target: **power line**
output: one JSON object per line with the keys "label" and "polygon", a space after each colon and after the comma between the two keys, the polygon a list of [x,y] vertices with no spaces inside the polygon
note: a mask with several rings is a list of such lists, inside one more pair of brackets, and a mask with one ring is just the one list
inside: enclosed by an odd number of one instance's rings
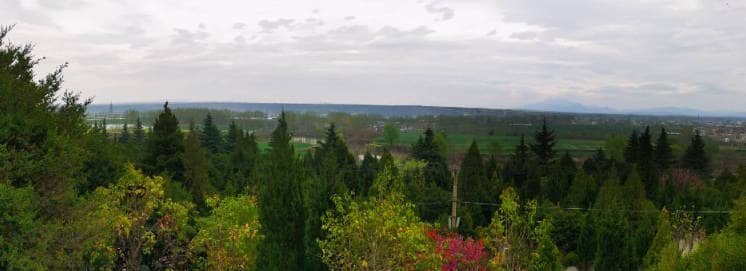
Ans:
{"label": "power line", "polygon": [[[554,209],[582,211],[591,211],[612,212],[616,211],[620,212],[643,213],[659,213],[661,210],[641,210],[619,209],[607,209],[593,208],[571,207],[558,207],[560,206],[547,207],[537,206],[536,209]],[[672,210],[671,212],[691,213],[702,214],[730,214],[734,212],[731,210]],[[464,201],[458,201],[459,203],[464,204],[498,207],[502,205],[500,203],[488,202]],[[443,201],[422,202],[414,203],[417,205],[445,205],[451,203],[448,199]]]}

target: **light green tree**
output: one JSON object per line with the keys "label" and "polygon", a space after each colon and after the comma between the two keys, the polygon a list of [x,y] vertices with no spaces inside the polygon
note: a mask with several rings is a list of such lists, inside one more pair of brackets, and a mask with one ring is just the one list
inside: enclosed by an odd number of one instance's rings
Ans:
{"label": "light green tree", "polygon": [[318,242],[323,252],[323,261],[333,270],[434,270],[438,268],[440,263],[434,250],[434,244],[425,233],[427,224],[420,221],[414,211],[414,205],[405,202],[399,194],[394,193],[371,198],[361,202],[352,200],[350,196],[335,196],[334,201],[336,207],[324,216],[322,229],[326,232],[326,238]]}
{"label": "light green tree", "polygon": [[383,130],[383,136],[384,140],[388,145],[389,146],[393,146],[398,142],[400,135],[400,128],[394,124],[392,123],[388,123],[384,125]]}
{"label": "light green tree", "polygon": [[204,268],[208,270],[254,270],[254,265],[257,255],[257,247],[263,236],[259,233],[260,226],[259,217],[256,199],[251,196],[242,195],[237,197],[228,197],[221,199],[215,197],[207,199],[207,203],[211,210],[209,216],[197,219],[198,233],[190,242],[190,248],[193,253],[203,253],[207,256],[203,259]]}

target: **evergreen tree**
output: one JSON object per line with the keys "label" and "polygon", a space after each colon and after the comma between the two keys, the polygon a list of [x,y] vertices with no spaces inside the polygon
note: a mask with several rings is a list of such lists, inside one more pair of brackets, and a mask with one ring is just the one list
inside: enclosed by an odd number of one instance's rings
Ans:
{"label": "evergreen tree", "polygon": [[[492,196],[498,193],[497,188],[490,184],[484,170],[482,158],[476,143],[476,141],[472,141],[468,151],[461,164],[458,177],[459,178],[458,185],[459,192],[458,193],[460,200],[478,202],[490,201]],[[493,212],[489,206],[468,205],[461,208],[462,212],[466,213],[466,218],[470,218],[471,221],[465,221],[467,225],[460,227],[468,232],[472,231],[478,227],[482,227],[488,225]]]}
{"label": "evergreen tree", "polygon": [[344,141],[336,131],[336,126],[332,123],[327,130],[325,141],[320,143],[320,147],[316,153],[316,162],[318,166],[318,171],[322,176],[321,171],[326,159],[330,159],[331,173],[339,174],[345,186],[359,195],[366,189],[357,176],[357,169],[354,156],[349,151]]}
{"label": "evergreen tree", "polygon": [[612,165],[613,160],[607,159],[604,150],[600,147],[591,158],[586,160],[583,164],[583,170],[589,175],[593,177],[597,180],[604,180],[609,177],[609,173]]}
{"label": "evergreen tree", "polygon": [[634,164],[639,156],[639,136],[637,131],[635,129],[628,139],[627,144],[624,150],[624,154],[625,162],[629,164]]}
{"label": "evergreen tree", "polygon": [[246,192],[246,189],[249,189],[252,184],[250,180],[254,178],[259,152],[258,146],[254,134],[243,133],[239,128],[237,132],[238,133],[237,140],[233,148],[227,149],[225,150],[230,150],[229,159],[230,170],[233,174],[233,185],[237,192]]}
{"label": "evergreen tree", "polygon": [[108,140],[107,126],[106,119],[104,118],[101,123],[99,127],[99,133],[103,140]]}
{"label": "evergreen tree", "polygon": [[647,191],[649,197],[653,197],[656,193],[658,183],[658,179],[656,178],[654,160],[654,150],[652,144],[652,136],[649,127],[646,127],[645,131],[639,136],[638,157],[636,161],[638,173],[645,186],[645,191]]}
{"label": "evergreen tree", "polygon": [[211,153],[214,154],[218,153],[222,144],[221,140],[222,140],[221,136],[220,131],[214,123],[211,114],[208,112],[204,120],[200,138],[201,143],[203,147]]}
{"label": "evergreen tree", "polygon": [[361,189],[361,196],[368,196],[368,191],[373,183],[378,172],[379,172],[380,168],[379,162],[370,152],[366,151],[362,162],[360,167]]}
{"label": "evergreen tree", "polygon": [[208,193],[209,178],[208,173],[208,162],[205,150],[201,147],[198,136],[198,133],[194,126],[194,122],[190,122],[190,130],[184,142],[184,150],[183,161],[185,173],[184,179],[185,177],[184,185],[191,192],[193,201],[201,212],[207,212],[206,208],[205,199]]}
{"label": "evergreen tree", "polygon": [[617,180],[614,179],[606,181],[599,192],[591,214],[597,238],[595,258],[593,266],[594,270],[635,270],[638,268],[635,260],[634,245],[629,223],[624,213],[625,203],[623,191],[619,185]]}
{"label": "evergreen tree", "polygon": [[225,140],[225,145],[223,149],[223,150],[227,151],[231,151],[235,148],[236,144],[241,138],[243,134],[242,133],[241,129],[236,125],[235,121],[231,121]]}
{"label": "evergreen tree", "polygon": [[699,131],[696,131],[695,135],[691,138],[691,142],[687,148],[682,159],[682,167],[692,170],[696,172],[701,175],[706,176],[710,174],[709,167],[709,160],[705,152],[705,144],[703,139],[699,133]]}
{"label": "evergreen tree", "polygon": [[142,162],[142,167],[145,173],[151,175],[168,174],[173,180],[183,181],[183,164],[181,158],[184,150],[183,137],[178,121],[166,102],[163,110],[155,121],[151,135],[148,139],[147,145],[146,154]]}
{"label": "evergreen tree", "polygon": [[534,136],[535,143],[531,145],[531,149],[535,155],[539,162],[539,165],[544,167],[548,165],[554,157],[555,153],[554,147],[556,143],[554,132],[553,130],[549,130],[546,121],[544,117],[541,130],[537,131]]}
{"label": "evergreen tree", "polygon": [[666,171],[670,169],[674,163],[674,158],[671,146],[668,140],[667,133],[665,128],[661,128],[660,134],[656,141],[656,145],[654,151],[654,160],[656,167],[659,171]]}
{"label": "evergreen tree", "polygon": [[565,151],[565,154],[560,158],[559,162],[552,169],[550,176],[544,180],[548,181],[542,186],[544,198],[555,203],[559,202],[567,193],[572,183],[577,171],[575,163],[569,153]]}
{"label": "evergreen tree", "polygon": [[129,144],[130,140],[130,135],[128,129],[128,124],[125,122],[122,127],[122,131],[120,134],[118,139],[119,143],[124,144]]}
{"label": "evergreen tree", "polygon": [[140,117],[138,117],[136,121],[136,125],[133,133],[134,135],[134,141],[136,145],[141,146],[145,143],[145,133]]}
{"label": "evergreen tree", "polygon": [[654,236],[655,224],[655,213],[657,210],[652,202],[646,196],[645,188],[637,169],[633,168],[626,181],[622,189],[624,194],[625,204],[624,210],[629,210],[625,214],[630,227],[632,248],[634,252],[633,257],[629,259],[637,266],[642,265],[641,261],[647,251]]}
{"label": "evergreen tree", "polygon": [[424,132],[424,137],[420,137],[416,143],[412,147],[412,151],[411,155],[415,159],[421,160],[427,163],[425,171],[426,180],[434,182],[442,189],[450,191],[452,182],[446,159],[442,152],[442,147],[435,142],[435,132],[429,128]]}
{"label": "evergreen tree", "polygon": [[572,207],[590,208],[594,201],[596,196],[597,186],[593,178],[589,176],[582,171],[578,171],[577,176],[575,176],[571,185],[568,193],[564,200],[564,205]]}
{"label": "evergreen tree", "polygon": [[381,170],[387,167],[394,169],[394,174],[396,174],[395,168],[395,164],[394,159],[392,155],[388,149],[384,147],[384,148],[382,152],[381,157],[379,161],[379,169]]}
{"label": "evergreen tree", "polygon": [[639,166],[644,166],[652,162],[654,154],[653,150],[652,141],[652,136],[649,127],[646,127],[645,131],[641,134],[640,134],[639,138],[638,151],[636,160]]}
{"label": "evergreen tree", "polygon": [[670,223],[669,216],[667,209],[663,208],[660,213],[658,220],[655,236],[644,258],[643,263],[645,268],[651,268],[655,266],[661,259],[661,253],[666,246],[670,244],[674,244],[674,240],[672,232],[672,227]]}
{"label": "evergreen tree", "polygon": [[517,189],[521,189],[526,182],[528,175],[528,147],[525,143],[525,137],[521,135],[520,143],[516,147],[514,153],[510,156],[510,160],[508,162],[505,166],[504,175],[505,175],[504,179]]}
{"label": "evergreen tree", "polygon": [[264,171],[258,194],[259,217],[262,224],[261,231],[265,238],[259,245],[256,266],[257,270],[303,270],[305,257],[304,237],[306,218],[302,196],[301,186],[303,177],[303,172],[299,170],[298,162],[295,157],[293,148],[290,142],[291,138],[286,120],[286,115],[284,111],[280,116],[277,127],[272,133],[270,141],[270,151],[265,160]]}
{"label": "evergreen tree", "polygon": [[497,158],[495,154],[491,154],[488,159],[485,163],[485,174],[488,178],[492,178],[492,176],[500,176],[500,172],[499,165]]}
{"label": "evergreen tree", "polygon": [[529,270],[542,271],[548,270],[559,271],[564,270],[561,259],[562,259],[562,255],[549,234],[553,226],[551,221],[542,221],[535,231],[536,239],[536,251],[532,254],[533,258]]}

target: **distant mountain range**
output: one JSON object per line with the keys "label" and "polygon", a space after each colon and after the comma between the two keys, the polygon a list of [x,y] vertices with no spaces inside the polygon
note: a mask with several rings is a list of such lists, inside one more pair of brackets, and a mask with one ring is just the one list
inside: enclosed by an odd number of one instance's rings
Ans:
{"label": "distant mountain range", "polygon": [[[322,114],[333,112],[343,112],[353,114],[361,114],[406,117],[430,115],[479,115],[504,116],[518,114],[530,114],[540,112],[579,113],[580,114],[612,114],[662,116],[711,117],[723,117],[746,118],[746,112],[713,112],[681,107],[663,107],[633,110],[623,110],[607,107],[591,106],[567,100],[557,99],[551,99],[539,103],[526,105],[516,109],[498,109],[428,106],[412,105],[377,105],[343,104],[258,103],[218,102],[174,102],[169,104],[171,108],[193,108],[224,109],[236,111],[258,111],[270,114],[277,114],[284,110],[290,112],[311,112]],[[143,111],[162,110],[163,103],[125,103],[123,104],[93,104],[88,107],[88,113],[123,112],[130,110]]]}
{"label": "distant mountain range", "polygon": [[721,117],[731,117],[746,118],[746,112],[715,112],[683,107],[659,107],[643,109],[624,110],[607,107],[589,106],[580,103],[562,99],[551,99],[538,103],[526,105],[520,108],[524,110],[548,112],[582,113],[597,114],[622,114],[641,115],[664,116],[684,116]]}

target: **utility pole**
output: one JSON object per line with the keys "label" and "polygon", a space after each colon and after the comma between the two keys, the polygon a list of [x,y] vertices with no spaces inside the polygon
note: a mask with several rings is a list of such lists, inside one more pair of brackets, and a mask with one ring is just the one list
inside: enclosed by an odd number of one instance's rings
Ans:
{"label": "utility pole", "polygon": [[459,220],[457,215],[458,195],[458,175],[456,170],[452,170],[452,177],[453,181],[452,190],[452,196],[451,201],[452,201],[450,221],[449,222],[449,229],[453,231],[453,230],[457,229]]}

